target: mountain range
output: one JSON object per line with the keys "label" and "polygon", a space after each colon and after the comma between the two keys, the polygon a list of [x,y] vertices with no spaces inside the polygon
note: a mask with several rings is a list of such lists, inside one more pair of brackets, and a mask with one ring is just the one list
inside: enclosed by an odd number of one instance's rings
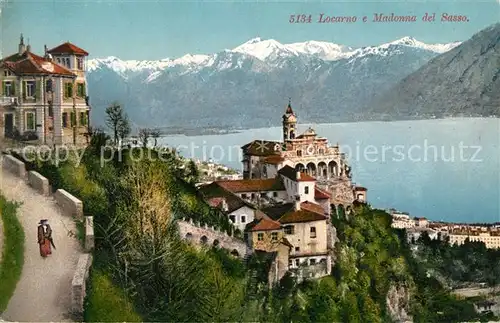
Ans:
{"label": "mountain range", "polygon": [[373,112],[385,114],[394,117],[415,117],[432,115],[436,117],[457,116],[500,116],[500,22],[476,34],[466,42],[435,58],[419,69],[405,78],[372,105]]}
{"label": "mountain range", "polygon": [[[397,110],[388,108],[385,103],[391,103],[389,94],[403,82],[409,84],[408,77],[424,68],[426,64],[452,52],[460,52],[461,42],[445,44],[426,44],[411,37],[405,37],[382,45],[356,48],[325,42],[316,41],[288,44],[282,44],[275,40],[255,38],[233,49],[206,55],[188,55],[175,59],[168,58],[155,61],[123,61],[116,57],[89,60],[87,76],[91,98],[93,122],[101,126],[105,117],[104,108],[114,101],[121,102],[136,127],[174,127],[182,129],[233,129],[274,126],[280,123],[280,117],[290,97],[302,123],[329,122],[370,119],[381,113],[390,114]],[[414,114],[399,110],[393,116],[403,118]],[[483,42],[493,41],[490,34],[485,31]],[[498,47],[493,47],[492,53],[498,58]],[[462,60],[471,58],[463,56]],[[429,109],[422,109],[427,113]]]}

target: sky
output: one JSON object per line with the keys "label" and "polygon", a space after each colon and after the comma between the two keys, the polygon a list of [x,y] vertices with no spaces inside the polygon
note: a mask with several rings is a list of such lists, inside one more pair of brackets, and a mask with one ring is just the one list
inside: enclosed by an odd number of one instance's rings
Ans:
{"label": "sky", "polygon": [[[397,1],[256,1],[208,1],[92,0],[7,0],[0,17],[1,49],[3,56],[16,52],[20,33],[31,43],[32,51],[43,54],[44,43],[50,48],[68,40],[88,51],[91,58],[113,56],[123,59],[150,60],[181,57],[186,54],[207,54],[233,48],[253,38],[274,39],[282,43],[300,42],[310,40],[326,41],[354,47],[382,44],[408,35],[427,43],[446,43],[454,41],[464,41],[483,28],[500,21],[500,0],[461,1],[457,0]],[[417,15],[417,22],[393,23],[372,22],[374,14]],[[356,23],[317,23],[321,12],[326,16],[357,16]],[[467,16],[468,22],[439,22],[442,13]],[[311,23],[289,23],[290,15],[311,15]],[[436,22],[424,22],[420,19],[425,13],[436,14]],[[363,16],[367,16],[367,23],[362,22]]]}

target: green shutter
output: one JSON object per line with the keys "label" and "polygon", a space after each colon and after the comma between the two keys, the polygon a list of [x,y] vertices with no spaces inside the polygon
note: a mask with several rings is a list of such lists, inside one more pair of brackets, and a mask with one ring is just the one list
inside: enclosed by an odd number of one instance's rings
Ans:
{"label": "green shutter", "polygon": [[71,117],[71,124],[72,128],[74,126],[76,126],[76,114],[73,112],[72,111],[70,115]]}
{"label": "green shutter", "polygon": [[70,98],[74,97],[73,96],[73,85],[72,83],[68,83],[68,90],[69,94],[68,92]]}
{"label": "green shutter", "polygon": [[16,91],[15,84],[16,86],[16,81],[13,81],[11,86],[12,96],[16,96]]}
{"label": "green shutter", "polygon": [[27,82],[26,81],[22,81],[23,98],[24,99],[26,99],[27,86]]}
{"label": "green shutter", "polygon": [[4,86],[5,88],[5,81],[3,82],[2,83],[0,87],[0,96],[4,94],[2,93],[5,93]]}
{"label": "green shutter", "polygon": [[37,100],[41,98],[41,81],[39,80],[38,79],[35,83],[35,97]]}
{"label": "green shutter", "polygon": [[86,96],[86,84],[84,83],[82,83],[83,93],[83,98],[87,97]]}

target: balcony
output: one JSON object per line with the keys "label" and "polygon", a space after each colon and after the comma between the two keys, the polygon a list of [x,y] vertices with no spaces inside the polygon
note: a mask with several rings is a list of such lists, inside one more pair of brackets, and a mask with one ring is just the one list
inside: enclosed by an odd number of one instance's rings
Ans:
{"label": "balcony", "polygon": [[4,96],[0,97],[0,106],[17,106],[19,105],[18,98],[16,97],[9,97]]}

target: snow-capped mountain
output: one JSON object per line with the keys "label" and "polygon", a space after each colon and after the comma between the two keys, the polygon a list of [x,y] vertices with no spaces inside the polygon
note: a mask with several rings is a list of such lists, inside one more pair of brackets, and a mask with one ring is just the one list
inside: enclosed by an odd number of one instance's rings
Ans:
{"label": "snow-capped mountain", "polygon": [[150,126],[171,125],[190,127],[247,127],[268,126],[279,121],[279,114],[288,97],[292,97],[293,103],[298,109],[302,121],[333,121],[342,118],[356,118],[363,115],[363,109],[376,97],[434,57],[459,45],[458,43],[428,45],[408,36],[389,43],[361,48],[353,48],[328,42],[314,41],[286,44],[270,39],[254,38],[234,48],[211,54],[197,55],[188,54],[179,58],[167,58],[155,61],[121,60],[115,57],[88,60],[88,78],[94,121],[98,124],[103,124],[104,108],[117,99],[124,105],[130,116],[137,124]]}

